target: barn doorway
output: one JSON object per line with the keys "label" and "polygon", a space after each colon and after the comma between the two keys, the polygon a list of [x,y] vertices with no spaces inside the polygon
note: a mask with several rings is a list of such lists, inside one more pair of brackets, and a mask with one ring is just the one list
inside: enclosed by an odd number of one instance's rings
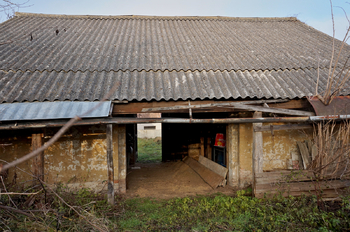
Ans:
{"label": "barn doorway", "polygon": [[[226,158],[224,155],[225,148],[215,146],[216,134],[226,134],[226,125],[222,124],[169,124],[163,123],[161,126],[161,136],[160,145],[157,149],[162,148],[160,153],[158,149],[157,162],[154,162],[147,154],[148,158],[144,158],[142,149],[146,149],[138,138],[138,160],[128,173],[127,182],[127,196],[132,197],[138,196],[143,197],[170,198],[174,197],[193,196],[199,194],[211,194],[217,192],[221,192],[229,195],[232,191],[228,186],[214,189],[204,181],[202,177],[186,163],[182,161],[184,157],[189,156],[195,157],[204,153],[204,156],[222,165],[226,165]],[[141,132],[139,129],[146,131],[154,128],[152,124],[138,124],[138,137],[147,137],[141,134],[150,132]]]}
{"label": "barn doorway", "polygon": [[137,124],[137,146],[138,156],[137,163],[158,163],[162,161],[162,128],[161,123],[146,123],[144,124]]}

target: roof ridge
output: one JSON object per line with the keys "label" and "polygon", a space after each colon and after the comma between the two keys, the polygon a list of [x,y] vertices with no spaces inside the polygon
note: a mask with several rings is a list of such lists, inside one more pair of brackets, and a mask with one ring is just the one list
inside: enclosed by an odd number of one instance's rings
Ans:
{"label": "roof ridge", "polygon": [[54,18],[60,18],[83,19],[128,19],[133,20],[131,19],[146,20],[202,20],[209,21],[207,20],[222,21],[250,21],[254,22],[275,21],[300,21],[295,17],[239,17],[217,16],[160,16],[126,15],[114,15],[116,16],[110,15],[74,15],[52,14],[28,13],[24,12],[16,12],[15,15],[17,17],[25,17]]}
{"label": "roof ridge", "polygon": [[[147,70],[144,69],[140,70],[135,69],[131,70],[127,69],[125,70],[119,69],[121,70],[112,70],[114,69],[106,70],[75,70],[77,71],[71,70],[46,70],[48,69],[41,70],[35,69],[37,70],[23,70],[19,69],[17,70],[10,69],[8,70],[0,69],[0,72],[8,73],[11,72],[15,72],[13,73],[20,72],[24,73],[27,72],[33,73],[37,72],[41,73],[46,72],[51,73],[55,72],[58,73],[84,73],[88,72],[93,73],[97,72],[98,73],[107,72],[105,73],[114,72],[114,73],[121,72],[125,73],[128,72],[132,73],[136,72],[140,72],[138,73],[145,72],[147,73],[152,72],[156,73],[159,72],[204,72],[202,71],[208,72],[212,71],[213,72],[246,72],[253,72],[251,71],[260,72],[258,71],[264,72],[268,71],[269,72],[276,71],[306,70],[317,70],[317,68],[313,67],[295,67],[293,68],[261,69],[239,69],[237,70],[233,69],[229,70],[225,69],[221,70],[219,69],[213,70],[215,69],[204,70],[206,69],[198,70],[199,69],[191,70],[192,69],[184,70],[182,69],[178,70],[174,69],[170,70],[169,69],[161,70],[160,69],[154,70],[153,69]],[[318,67],[322,70],[330,68],[328,67]]]}

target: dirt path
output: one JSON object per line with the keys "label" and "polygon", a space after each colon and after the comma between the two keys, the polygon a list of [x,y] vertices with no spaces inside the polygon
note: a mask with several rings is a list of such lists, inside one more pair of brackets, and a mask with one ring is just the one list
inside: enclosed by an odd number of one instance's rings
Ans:
{"label": "dirt path", "polygon": [[198,174],[191,169],[188,165],[181,161],[175,162],[158,163],[146,164],[136,164],[135,167],[140,167],[140,169],[131,169],[128,174],[127,179],[127,197],[148,197],[166,199],[176,197],[194,196],[198,194],[203,195],[212,194],[217,192],[221,192],[228,195],[232,195],[235,191],[233,189],[227,186],[225,188],[221,187],[214,190],[206,183],[203,180]]}

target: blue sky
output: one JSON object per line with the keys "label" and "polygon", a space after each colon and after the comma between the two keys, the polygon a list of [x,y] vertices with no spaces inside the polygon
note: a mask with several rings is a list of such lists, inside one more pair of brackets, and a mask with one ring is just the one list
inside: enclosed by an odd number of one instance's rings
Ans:
{"label": "blue sky", "polygon": [[[89,15],[146,15],[169,16],[219,16],[242,17],[287,17],[294,16],[303,22],[325,33],[332,35],[332,25],[329,0],[83,0],[29,0],[30,7],[22,8],[18,11],[24,12],[54,14]],[[350,15],[350,4],[345,0],[333,0],[336,34],[336,38],[343,39],[346,30],[349,24],[341,7]],[[5,15],[0,15],[1,22],[5,19]],[[19,0],[12,0],[16,2],[22,2]]]}

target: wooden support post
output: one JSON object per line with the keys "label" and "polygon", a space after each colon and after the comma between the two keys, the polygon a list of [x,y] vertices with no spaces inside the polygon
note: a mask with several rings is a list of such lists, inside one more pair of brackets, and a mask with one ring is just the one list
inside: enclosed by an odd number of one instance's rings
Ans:
{"label": "wooden support post", "polygon": [[[32,171],[35,176],[41,180],[44,180],[44,154],[42,151],[39,155],[35,156],[32,160]],[[42,140],[43,133],[39,133],[37,134],[32,134],[32,151],[33,151],[41,147],[43,143]]]}
{"label": "wooden support post", "polygon": [[115,194],[114,185],[114,174],[113,155],[113,126],[112,124],[108,124],[106,130],[106,134],[107,154],[107,163],[108,183],[108,191],[107,195],[108,201],[109,204],[114,205],[114,192]]}
{"label": "wooden support post", "polygon": [[137,124],[134,124],[134,145],[133,154],[135,162],[133,163],[136,163],[138,158],[138,137]]}
{"label": "wooden support post", "polygon": [[200,137],[200,155],[203,156],[204,156],[205,152],[204,141],[204,137]]}
{"label": "wooden support post", "polygon": [[136,163],[137,159],[137,124],[132,124],[132,126],[130,132],[132,135],[132,143],[131,141],[132,150],[130,154],[130,164],[128,165],[134,165]]}
{"label": "wooden support post", "polygon": [[228,169],[228,175],[227,177],[228,181],[228,185],[232,186],[233,187],[239,187],[240,181],[239,170],[240,166],[239,161],[239,132],[238,134],[239,129],[239,125],[237,124],[228,124],[226,128],[226,156],[228,160],[226,166]]}
{"label": "wooden support post", "polygon": [[123,194],[126,193],[126,172],[127,168],[126,159],[126,126],[124,125],[119,125],[118,128],[118,149],[119,169],[119,192]]}
{"label": "wooden support post", "polygon": [[211,160],[212,160],[212,151],[211,142],[211,138],[209,137],[207,138],[206,151],[206,157]]}
{"label": "wooden support post", "polygon": [[[256,132],[255,129],[257,127],[261,127],[263,123],[253,123],[253,151],[252,156],[253,160],[253,185],[254,195],[255,193],[255,178],[256,174],[264,172],[263,171],[263,141],[262,132]],[[261,118],[262,116],[262,112],[255,112],[253,116],[253,118]]]}

